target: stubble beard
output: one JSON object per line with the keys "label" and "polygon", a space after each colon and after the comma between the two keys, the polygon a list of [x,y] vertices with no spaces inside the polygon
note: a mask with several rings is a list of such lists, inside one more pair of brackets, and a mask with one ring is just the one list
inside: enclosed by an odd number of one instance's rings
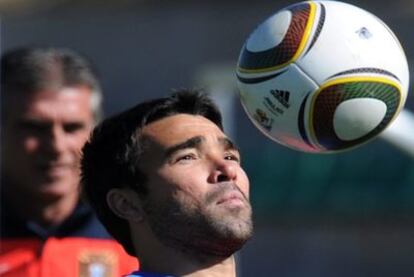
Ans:
{"label": "stubble beard", "polygon": [[250,204],[247,198],[243,195],[244,206],[229,207],[216,205],[217,198],[230,190],[236,189],[240,191],[235,185],[229,185],[227,186],[222,186],[207,196],[203,202],[203,205],[196,205],[192,198],[184,195],[179,200],[174,198],[164,202],[153,203],[148,201],[144,208],[148,216],[148,221],[153,232],[164,245],[178,250],[193,257],[229,257],[242,247],[247,240],[251,237],[253,232],[252,213]]}

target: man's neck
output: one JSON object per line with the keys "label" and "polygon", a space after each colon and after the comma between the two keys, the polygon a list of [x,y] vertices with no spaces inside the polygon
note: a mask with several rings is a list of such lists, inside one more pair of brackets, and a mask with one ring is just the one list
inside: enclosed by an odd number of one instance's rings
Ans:
{"label": "man's neck", "polygon": [[8,189],[2,192],[6,195],[3,196],[7,198],[7,202],[9,206],[17,216],[26,221],[31,221],[45,228],[58,225],[70,216],[74,210],[78,202],[79,198],[77,191],[75,190],[69,194],[60,197],[45,199],[41,197],[37,197],[34,195],[25,195],[19,192]]}
{"label": "man's neck", "polygon": [[187,253],[172,247],[165,246],[148,230],[142,232],[142,229],[136,229],[132,227],[131,232],[133,233],[134,243],[140,263],[140,267],[141,271],[148,272],[170,274],[175,276],[198,277],[208,276],[215,277],[236,277],[236,266],[234,256],[226,257],[222,257],[198,253]]}
{"label": "man's neck", "polygon": [[147,266],[141,263],[141,267],[143,272],[165,273],[170,274],[174,276],[187,277],[236,277],[236,266],[234,256],[226,258],[215,259],[205,263],[196,262],[190,259],[180,259],[180,255],[177,255],[171,259],[173,260],[160,259],[156,266],[156,267],[151,266]]}
{"label": "man's neck", "polygon": [[[234,256],[232,256],[213,264],[208,267],[204,268],[200,267],[191,272],[182,274],[181,276],[190,277],[202,277],[206,276],[211,277],[236,277],[236,268]],[[181,275],[176,275],[179,276]]]}

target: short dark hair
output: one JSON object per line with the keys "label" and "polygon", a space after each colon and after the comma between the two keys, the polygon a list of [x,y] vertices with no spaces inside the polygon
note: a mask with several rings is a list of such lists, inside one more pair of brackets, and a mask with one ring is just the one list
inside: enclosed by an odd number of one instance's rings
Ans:
{"label": "short dark hair", "polygon": [[221,113],[211,99],[202,92],[194,90],[180,90],[168,97],[156,99],[141,103],[126,111],[104,121],[93,130],[90,140],[83,147],[83,156],[81,162],[81,184],[84,194],[97,213],[98,217],[111,235],[122,244],[129,254],[134,255],[134,250],[127,221],[116,216],[109,207],[106,200],[107,193],[112,189],[117,188],[130,187],[145,198],[147,191],[145,174],[137,167],[144,149],[141,134],[142,128],[150,123],[172,115],[183,114],[200,115],[210,120],[223,130]]}
{"label": "short dark hair", "polygon": [[7,109],[9,105],[8,100],[9,96],[19,93],[34,93],[40,90],[54,88],[71,87],[81,85],[89,87],[92,92],[92,109],[96,120],[100,119],[102,112],[101,101],[102,103],[102,94],[97,75],[92,65],[85,57],[71,49],[65,48],[43,47],[23,47],[10,50],[2,55],[1,60],[1,84],[2,108],[3,114],[7,114]]}

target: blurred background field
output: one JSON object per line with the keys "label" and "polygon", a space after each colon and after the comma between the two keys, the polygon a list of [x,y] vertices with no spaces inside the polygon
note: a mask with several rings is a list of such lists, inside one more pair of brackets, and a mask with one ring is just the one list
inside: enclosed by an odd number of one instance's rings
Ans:
{"label": "blurred background field", "polygon": [[[241,147],[244,167],[251,178],[251,196],[255,212],[256,235],[239,254],[241,276],[414,276],[414,158],[380,138],[355,150],[334,155],[314,155],[295,152],[272,142],[255,129],[244,113],[238,100],[234,70],[240,49],[248,34],[265,18],[294,1],[260,0],[253,1],[215,0],[206,1],[114,0],[0,0],[1,24],[1,51],[28,44],[72,47],[92,58],[103,82],[106,115],[112,115],[142,100],[164,95],[173,88],[188,87],[204,87],[214,95],[224,110],[227,130]],[[409,0],[382,1],[364,0],[360,1],[346,1],[372,12],[385,21],[398,36],[405,50],[411,69],[414,56],[412,28],[414,24],[414,2]],[[414,112],[414,95],[410,91],[405,108]]]}

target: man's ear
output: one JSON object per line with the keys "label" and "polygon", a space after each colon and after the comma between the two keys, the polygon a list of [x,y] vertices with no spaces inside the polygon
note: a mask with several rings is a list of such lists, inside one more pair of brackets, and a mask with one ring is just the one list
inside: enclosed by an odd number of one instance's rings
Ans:
{"label": "man's ear", "polygon": [[131,190],[127,189],[111,189],[107,194],[106,201],[112,211],[118,216],[126,220],[138,222],[142,221],[144,218],[144,212],[142,208],[141,200],[135,192]]}

